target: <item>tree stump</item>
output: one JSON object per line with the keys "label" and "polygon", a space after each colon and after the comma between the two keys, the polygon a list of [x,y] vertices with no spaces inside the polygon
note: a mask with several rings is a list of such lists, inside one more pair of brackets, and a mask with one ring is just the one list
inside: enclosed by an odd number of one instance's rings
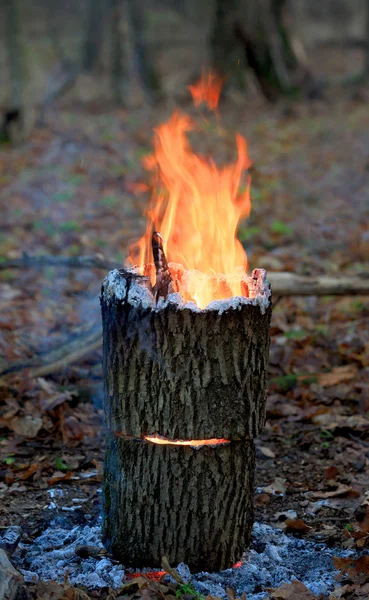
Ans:
{"label": "tree stump", "polygon": [[245,296],[214,301],[201,311],[193,302],[185,303],[177,293],[171,293],[164,299],[155,300],[149,279],[127,270],[113,270],[103,282],[101,298],[103,326],[103,364],[105,391],[105,414],[108,433],[104,472],[104,539],[108,550],[128,567],[160,566],[164,554],[173,565],[184,561],[191,569],[213,571],[230,567],[240,558],[250,539],[253,521],[254,439],[264,425],[271,308],[270,288],[262,269],[244,277]]}

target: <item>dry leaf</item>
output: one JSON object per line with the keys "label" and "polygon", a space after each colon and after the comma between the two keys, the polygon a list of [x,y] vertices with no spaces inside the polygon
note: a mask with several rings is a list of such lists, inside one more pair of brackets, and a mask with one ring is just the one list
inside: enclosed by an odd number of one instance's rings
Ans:
{"label": "dry leaf", "polygon": [[331,466],[327,467],[324,473],[324,477],[329,480],[332,479],[336,478],[338,474],[338,469],[334,466]]}
{"label": "dry leaf", "polygon": [[287,519],[285,522],[286,528],[286,532],[306,533],[312,528],[306,524],[303,520],[299,519]]}
{"label": "dry leaf", "polygon": [[336,490],[332,491],[322,492],[324,491],[317,491],[312,493],[311,496],[314,499],[323,499],[334,498],[345,497],[356,498],[360,496],[360,492],[356,490],[349,486],[342,484],[340,484]]}
{"label": "dry leaf", "polygon": [[271,500],[269,495],[264,493],[260,493],[262,494],[258,494],[255,499],[256,504],[260,505],[261,506],[270,503]]}
{"label": "dry leaf", "polygon": [[296,580],[295,580],[288,584],[284,582],[280,588],[271,588],[266,590],[271,594],[271,600],[317,600],[316,596],[315,596],[308,590],[304,584]]}
{"label": "dry leaf", "polygon": [[327,387],[337,385],[341,383],[346,382],[356,377],[358,372],[358,367],[353,364],[346,365],[334,368],[331,372],[327,373],[323,373],[318,376],[318,381],[322,386]]}
{"label": "dry leaf", "polygon": [[369,575],[369,555],[364,555],[366,556],[362,556],[356,560],[354,557],[349,558],[333,557],[333,561],[336,568],[341,571],[342,574],[346,573],[352,578],[356,577],[362,574]]}
{"label": "dry leaf", "polygon": [[22,416],[14,416],[9,423],[9,428],[17,435],[28,438],[35,438],[39,432],[42,427],[42,420],[39,416],[27,415]]}
{"label": "dry leaf", "polygon": [[258,446],[258,450],[265,456],[269,458],[275,458],[276,455],[275,454],[270,448],[263,446]]}
{"label": "dry leaf", "polygon": [[287,491],[285,486],[286,480],[280,477],[276,477],[274,481],[272,483],[265,487],[263,489],[264,492],[270,494],[283,494]]}

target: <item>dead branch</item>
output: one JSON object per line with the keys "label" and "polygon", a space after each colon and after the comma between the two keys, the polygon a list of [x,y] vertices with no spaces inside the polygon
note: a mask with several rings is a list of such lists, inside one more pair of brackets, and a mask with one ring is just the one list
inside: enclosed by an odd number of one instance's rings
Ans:
{"label": "dead branch", "polygon": [[109,270],[122,267],[122,266],[104,259],[100,259],[99,257],[89,256],[68,257],[64,256],[36,256],[23,253],[22,257],[6,259],[0,262],[0,270],[13,269],[36,268],[34,269],[42,268],[49,266],[73,268],[96,268],[104,270]]}
{"label": "dead branch", "polygon": [[87,345],[84,343],[73,352],[54,362],[45,364],[37,368],[30,370],[29,375],[32,377],[44,377],[62,370],[67,366],[74,363],[90,354],[96,350],[100,349],[102,341],[101,338],[101,333],[97,333],[93,341],[92,341]]}
{"label": "dead branch", "polygon": [[48,353],[47,359],[38,358],[32,361],[24,361],[12,364],[0,370],[0,375],[2,376],[14,374],[29,369],[29,375],[32,377],[43,377],[61,371],[71,364],[74,363],[101,348],[101,330],[93,327],[93,330],[79,337],[72,342],[61,347],[59,347]]}
{"label": "dead branch", "polygon": [[286,272],[268,272],[268,279],[271,284],[274,296],[318,296],[337,295],[341,296],[346,295],[369,295],[369,273],[355,276],[338,275],[307,276],[302,276]]}
{"label": "dead branch", "polygon": [[[318,296],[331,295],[369,295],[369,273],[354,276],[344,275],[325,275],[313,276],[309,275],[303,276],[287,272],[268,272],[268,279],[272,285],[274,296],[303,296],[314,295]],[[59,256],[35,256],[24,254],[19,258],[7,259],[0,262],[0,270],[32,268],[38,269],[48,266],[72,268],[97,268],[105,271],[122,268],[118,263],[94,256],[71,257]]]}
{"label": "dead branch", "polygon": [[[73,357],[80,352],[83,347],[86,355],[95,349],[94,345],[101,336],[101,328],[95,325],[85,332],[75,331],[71,340],[66,343],[47,352],[47,356],[40,355],[33,358],[15,362],[10,365],[4,366],[3,362],[0,363],[0,375],[7,375],[14,372],[18,372],[26,369],[30,369],[36,371],[40,368],[44,368],[48,365],[58,365],[63,362],[66,365],[70,364],[67,357]],[[40,373],[38,376],[42,376]]]}

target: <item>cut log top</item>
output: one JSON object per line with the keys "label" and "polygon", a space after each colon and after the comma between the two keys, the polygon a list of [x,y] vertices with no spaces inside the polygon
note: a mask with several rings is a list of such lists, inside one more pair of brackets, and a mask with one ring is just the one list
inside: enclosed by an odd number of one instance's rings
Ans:
{"label": "cut log top", "polygon": [[159,311],[170,305],[177,310],[188,310],[199,313],[214,312],[221,314],[230,309],[239,309],[244,305],[258,306],[263,315],[271,304],[271,290],[265,269],[254,269],[251,276],[244,275],[243,282],[248,288],[248,297],[241,296],[233,297],[222,300],[214,300],[204,309],[199,308],[194,302],[185,302],[178,292],[169,293],[166,299],[162,298],[156,300],[149,278],[138,274],[134,269],[115,269],[110,272],[103,282],[102,287],[102,301],[109,302],[124,301],[138,309]]}
{"label": "cut log top", "polygon": [[105,392],[105,411],[108,429],[119,435],[141,438],[147,435],[158,435],[172,440],[207,439],[211,438],[242,439],[253,437],[261,431],[265,418],[266,382],[269,342],[269,326],[271,314],[271,294],[264,270],[260,269],[247,278],[250,298],[237,297],[213,302],[205,309],[201,310],[192,303],[184,303],[179,294],[169,294],[166,300],[161,299],[156,303],[150,289],[150,282],[131,271],[112,271],[104,281],[101,298],[103,325],[103,344]]}

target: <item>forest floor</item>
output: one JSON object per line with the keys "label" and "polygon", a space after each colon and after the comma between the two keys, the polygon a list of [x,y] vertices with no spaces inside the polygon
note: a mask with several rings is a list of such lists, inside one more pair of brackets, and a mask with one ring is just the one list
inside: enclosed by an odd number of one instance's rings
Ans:
{"label": "forest floor", "polygon": [[[6,261],[26,253],[33,255],[95,256],[123,264],[128,245],[142,234],[145,223],[144,210],[151,194],[141,185],[148,179],[141,160],[152,148],[153,127],[171,116],[171,107],[108,111],[92,106],[66,106],[52,113],[47,128],[33,130],[23,146],[0,148],[1,223],[0,228],[0,368],[45,357],[63,345],[73,343],[100,323],[98,291],[105,271],[97,268],[76,269],[59,266],[17,269],[4,268]],[[329,546],[364,549],[369,542],[369,302],[365,297],[275,298],[272,320],[267,425],[257,441],[256,519],[295,535],[322,541]],[[369,239],[369,89],[351,90],[327,91],[325,99],[271,107],[232,100],[220,109],[220,127],[214,117],[206,118],[187,104],[183,109],[194,117],[199,132],[190,137],[194,146],[215,157],[218,163],[235,156],[236,130],[247,138],[252,162],[252,214],[240,227],[239,236],[247,251],[250,266],[302,274],[347,274],[368,273]],[[58,514],[64,516],[77,497],[83,508],[67,513],[71,523],[79,523],[99,513],[103,448],[101,348],[47,375],[36,376],[28,368],[0,377],[0,526],[20,525],[24,542],[36,538]],[[330,598],[368,598],[369,563],[354,563],[343,577],[345,587]],[[50,509],[50,488],[64,490],[63,502]],[[66,589],[54,598],[78,598],[66,582]],[[90,597],[107,597],[105,590]]]}

